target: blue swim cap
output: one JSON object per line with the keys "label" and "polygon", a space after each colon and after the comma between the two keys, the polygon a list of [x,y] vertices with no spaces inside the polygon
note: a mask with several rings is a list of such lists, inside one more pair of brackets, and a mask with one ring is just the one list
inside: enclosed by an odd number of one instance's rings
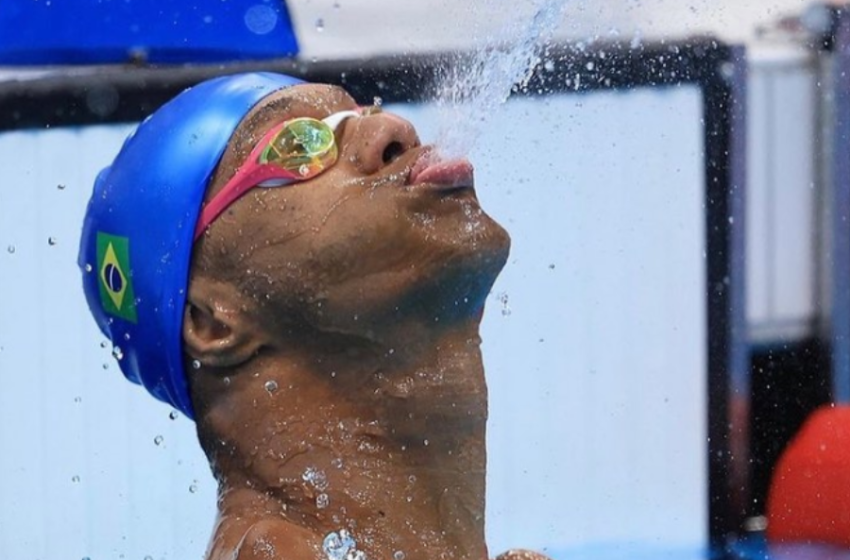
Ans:
{"label": "blue swim cap", "polygon": [[250,109],[269,93],[303,82],[290,76],[268,73],[250,73],[216,78],[187,89],[143,121],[123,145],[114,162],[97,176],[84,220],[78,261],[88,305],[101,331],[112,341],[122,371],[130,381],[143,385],[154,397],[175,407],[189,417],[194,418],[184,365],[182,327],[193,244],[193,234],[208,184],[233,132]]}

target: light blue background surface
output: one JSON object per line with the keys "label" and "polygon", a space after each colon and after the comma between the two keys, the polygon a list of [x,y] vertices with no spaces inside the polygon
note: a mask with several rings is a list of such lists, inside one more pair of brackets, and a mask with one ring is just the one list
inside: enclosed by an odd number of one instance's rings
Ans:
{"label": "light blue background surface", "polygon": [[[668,550],[680,560],[704,546],[707,521],[705,275],[701,98],[696,87],[513,100],[496,114],[473,155],[481,204],[512,232],[512,256],[489,301],[482,333],[492,406],[489,439],[488,537],[493,554],[514,546],[565,551],[557,557],[611,558],[606,551]],[[129,126],[0,133],[0,165],[6,172],[0,188],[0,440],[0,550],[5,558],[156,558],[198,558],[207,545],[215,506],[214,485],[189,421],[168,419],[170,410],[123,380],[86,309],[75,264],[79,227],[93,176],[116,152]],[[426,138],[433,138],[435,107],[405,107]]]}

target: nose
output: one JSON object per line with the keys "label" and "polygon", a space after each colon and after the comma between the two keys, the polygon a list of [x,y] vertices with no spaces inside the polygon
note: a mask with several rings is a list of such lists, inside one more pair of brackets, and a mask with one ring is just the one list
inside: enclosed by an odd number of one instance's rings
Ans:
{"label": "nose", "polygon": [[350,120],[346,127],[346,136],[349,136],[349,127],[351,127],[351,136],[350,141],[346,143],[346,153],[342,154],[363,174],[368,175],[375,173],[394,161],[407,151],[420,145],[420,141],[412,124],[399,116],[375,110],[366,110],[361,117]]}

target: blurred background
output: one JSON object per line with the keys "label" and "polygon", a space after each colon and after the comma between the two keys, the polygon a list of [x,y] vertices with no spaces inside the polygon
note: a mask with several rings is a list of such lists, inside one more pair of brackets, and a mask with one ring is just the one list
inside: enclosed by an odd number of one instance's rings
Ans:
{"label": "blurred background", "polygon": [[[766,547],[772,481],[784,450],[814,409],[850,400],[850,129],[850,13],[844,5],[792,0],[670,2],[661,0],[535,1],[236,0],[174,3],[7,1],[0,8],[0,193],[0,551],[5,558],[155,559],[202,558],[212,528],[216,488],[190,422],[128,383],[85,307],[76,259],[81,221],[96,173],[110,162],[135,124],[181,89],[209,76],[261,68],[344,85],[364,104],[379,96],[386,107],[412,120],[426,141],[439,139],[452,127],[468,130],[481,205],[513,235],[512,257],[491,295],[482,331],[490,394],[487,535],[493,555],[509,547],[536,548],[558,559],[674,558],[850,557],[831,535],[843,531],[841,500],[811,505],[826,531],[799,540],[813,549]],[[459,109],[438,92],[471,86],[457,76],[471,58],[494,66],[532,44],[528,80],[496,100],[472,96]],[[546,6],[559,8],[541,27],[534,18]]]}

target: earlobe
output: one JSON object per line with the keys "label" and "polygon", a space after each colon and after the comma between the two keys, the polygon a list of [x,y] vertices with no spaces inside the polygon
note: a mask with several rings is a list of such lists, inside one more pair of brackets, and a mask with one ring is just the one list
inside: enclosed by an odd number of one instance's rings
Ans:
{"label": "earlobe", "polygon": [[263,344],[263,340],[253,323],[241,309],[239,293],[231,286],[206,279],[196,278],[191,282],[187,303],[184,310],[183,331],[184,346],[188,355],[205,366],[217,368],[236,366],[247,361],[257,353]]}

